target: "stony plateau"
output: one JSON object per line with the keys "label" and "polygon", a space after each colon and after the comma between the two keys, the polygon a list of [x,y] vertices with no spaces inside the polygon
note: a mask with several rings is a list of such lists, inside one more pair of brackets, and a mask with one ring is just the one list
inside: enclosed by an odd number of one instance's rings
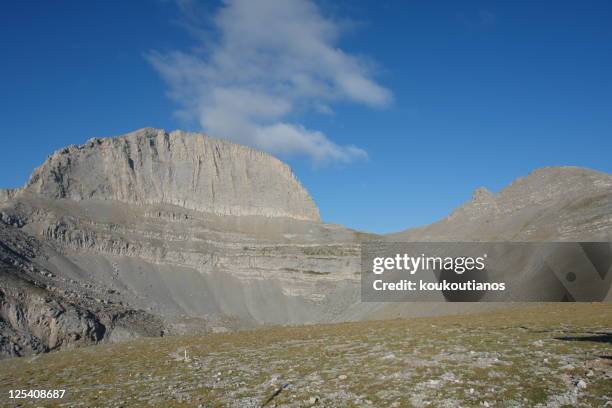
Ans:
{"label": "stony plateau", "polygon": [[[198,134],[147,128],[114,138],[99,138],[55,152],[36,170],[23,188],[0,191],[0,356],[17,356],[79,345],[166,334],[225,331],[269,324],[299,324],[356,320],[394,316],[448,313],[448,304],[432,304],[416,307],[360,303],[359,291],[360,242],[367,239],[412,240],[609,240],[612,229],[612,176],[590,170],[566,167],[540,169],[496,194],[479,189],[472,200],[441,221],[430,226],[381,237],[322,222],[316,204],[284,163],[262,152]],[[481,310],[482,305],[468,304],[452,307],[453,311]]]}
{"label": "stony plateau", "polygon": [[[359,408],[376,407],[419,408],[434,407],[591,408],[612,406],[612,363],[610,359],[609,332],[612,304],[564,303],[542,305],[516,306],[497,311],[458,316],[447,316],[292,327],[280,327],[196,336],[173,336],[108,344],[0,362],[0,401],[11,407],[14,403],[6,397],[10,389],[29,384],[45,389],[66,389],[65,398],[51,404],[74,407],[257,407],[352,407]],[[20,400],[22,407],[39,407],[40,400]]]}

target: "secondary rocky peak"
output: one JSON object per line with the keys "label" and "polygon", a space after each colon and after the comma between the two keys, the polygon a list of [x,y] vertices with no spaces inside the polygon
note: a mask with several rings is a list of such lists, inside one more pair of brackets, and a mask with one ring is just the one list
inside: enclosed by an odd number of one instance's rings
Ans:
{"label": "secondary rocky peak", "polygon": [[425,227],[412,229],[392,235],[393,239],[408,240],[440,241],[449,240],[531,241],[546,240],[554,241],[573,240],[606,240],[612,227],[612,175],[606,173],[578,167],[562,166],[537,169],[526,176],[517,179],[498,193],[492,193],[484,188],[479,188],[474,191],[472,199],[459,207],[443,220]]}
{"label": "secondary rocky peak", "polygon": [[484,187],[480,187],[474,190],[472,199],[474,202],[487,203],[494,202],[495,200],[495,196],[489,190]]}
{"label": "secondary rocky peak", "polygon": [[546,167],[534,170],[526,176],[518,178],[497,194],[492,193],[484,187],[477,188],[473,193],[472,200],[463,205],[459,210],[466,212],[482,212],[488,210],[492,210],[509,213],[523,208],[544,205],[551,202],[557,202],[578,197],[582,197],[609,191],[612,186],[612,175],[578,167],[563,166],[561,167]]}
{"label": "secondary rocky peak", "polygon": [[35,194],[55,199],[88,200],[112,200],[139,205],[148,204],[172,204],[193,210],[223,215],[255,215],[273,217],[287,217],[306,220],[319,220],[319,212],[314,202],[286,164],[267,154],[251,148],[212,138],[202,134],[179,131],[167,132],[161,129],[145,128],[118,137],[90,139],[87,143],[79,146],[72,145],[54,153],[34,172],[23,190]]}
{"label": "secondary rocky peak", "polygon": [[540,206],[552,203],[569,200],[575,198],[593,196],[604,193],[608,195],[612,185],[612,175],[588,169],[570,166],[560,166],[558,167],[546,167],[535,170],[524,177],[518,178],[500,192],[497,197],[499,202],[503,203],[504,210],[509,212],[532,206]]}

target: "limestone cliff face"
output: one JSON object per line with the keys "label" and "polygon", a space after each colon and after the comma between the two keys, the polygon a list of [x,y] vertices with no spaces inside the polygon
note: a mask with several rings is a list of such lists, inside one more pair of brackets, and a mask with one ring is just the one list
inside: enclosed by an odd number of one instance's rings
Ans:
{"label": "limestone cliff face", "polygon": [[[198,134],[179,131],[168,133],[164,130],[145,128],[119,137],[92,139],[84,145],[67,147],[54,153],[33,174],[23,191],[54,199],[89,200],[113,200],[133,204],[171,204],[193,210],[221,215],[282,217],[319,221],[319,211],[307,192],[299,183],[287,165],[269,155],[250,148]],[[2,193],[7,200],[12,193],[6,191]]]}

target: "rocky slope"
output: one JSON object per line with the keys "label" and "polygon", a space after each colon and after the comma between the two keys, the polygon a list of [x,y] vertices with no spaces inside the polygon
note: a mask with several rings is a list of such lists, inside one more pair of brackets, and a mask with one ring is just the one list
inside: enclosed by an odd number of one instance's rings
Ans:
{"label": "rocky slope", "polygon": [[[297,324],[365,319],[403,315],[447,314],[449,304],[431,304],[416,306],[361,303],[359,287],[360,242],[374,236],[320,222],[316,205],[285,164],[264,153],[197,134],[145,129],[114,138],[93,139],[81,146],[72,146],[55,153],[34,172],[24,188],[0,191],[0,330],[3,334],[0,355],[9,356],[139,336],[157,336],[164,333],[225,331],[265,324]],[[506,240],[605,239],[612,230],[612,175],[576,168],[549,168],[532,173],[496,195],[479,190],[474,199],[437,224],[383,238],[394,240]],[[452,304],[453,312],[478,310],[483,306]]]}
{"label": "rocky slope", "polygon": [[445,219],[425,227],[412,229],[389,235],[389,239],[415,241],[608,241],[612,236],[612,175],[578,167],[549,167],[535,170],[527,176],[519,178],[495,195],[482,187],[475,191],[472,200],[457,209]]}
{"label": "rocky slope", "polygon": [[141,310],[136,310],[121,301],[108,290],[94,288],[90,283],[71,279],[61,269],[56,271],[52,263],[69,262],[48,245],[10,225],[0,222],[0,335],[0,356],[19,356],[74,346],[95,343],[103,339],[123,339],[142,335],[157,336],[163,334],[163,324],[160,319]]}

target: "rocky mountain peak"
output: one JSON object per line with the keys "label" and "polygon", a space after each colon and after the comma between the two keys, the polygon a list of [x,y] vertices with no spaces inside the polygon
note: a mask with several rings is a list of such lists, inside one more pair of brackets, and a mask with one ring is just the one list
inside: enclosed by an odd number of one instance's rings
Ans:
{"label": "rocky mountain peak", "polygon": [[[179,131],[167,132],[163,129],[145,128],[117,137],[90,139],[87,143],[77,146],[73,145],[57,151],[35,170],[22,192],[27,192],[54,199],[87,200],[113,200],[137,205],[152,204],[171,204],[194,210],[221,215],[283,217],[307,220],[319,220],[319,212],[314,202],[286,164],[267,154],[251,148],[212,138],[202,134]],[[15,194],[5,191],[4,195]]]}
{"label": "rocky mountain peak", "polygon": [[474,190],[472,199],[474,202],[487,203],[494,202],[495,198],[494,194],[484,187],[480,187]]}

